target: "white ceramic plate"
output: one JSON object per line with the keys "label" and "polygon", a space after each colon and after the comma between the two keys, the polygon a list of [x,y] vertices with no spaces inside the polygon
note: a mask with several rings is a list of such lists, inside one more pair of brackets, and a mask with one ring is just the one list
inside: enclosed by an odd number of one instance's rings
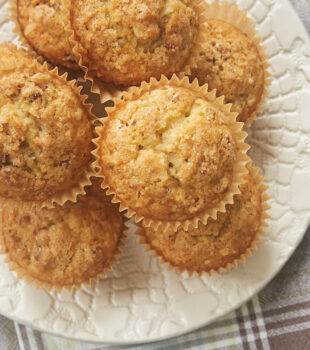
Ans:
{"label": "white ceramic plate", "polygon": [[[178,335],[202,326],[237,307],[265,286],[289,258],[301,240],[310,221],[310,58],[310,43],[305,29],[287,0],[239,0],[237,4],[248,10],[270,55],[273,76],[270,95],[263,113],[251,128],[248,141],[252,146],[251,154],[256,164],[260,166],[270,188],[269,193],[272,197],[268,234],[257,252],[235,271],[221,275],[188,278],[185,274],[180,277],[174,272],[170,272],[144,251],[143,247],[138,245],[136,237],[131,236],[121,262],[107,278],[96,285],[71,294],[64,292],[59,295],[36,289],[15,278],[1,258],[0,263],[0,313],[43,331],[80,340],[104,343],[121,343],[125,344],[158,340]],[[13,25],[8,19],[6,0],[0,0],[0,41],[17,41],[12,32]]]}

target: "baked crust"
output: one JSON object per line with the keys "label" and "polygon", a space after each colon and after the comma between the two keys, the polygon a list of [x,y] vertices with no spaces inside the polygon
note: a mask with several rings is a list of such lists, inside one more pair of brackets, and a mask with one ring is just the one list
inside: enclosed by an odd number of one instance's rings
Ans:
{"label": "baked crust", "polygon": [[195,92],[185,88],[168,86],[157,88],[142,94],[139,98],[121,103],[115,110],[110,113],[98,140],[99,147],[98,154],[102,174],[105,178],[105,182],[120,200],[123,205],[135,211],[137,215],[158,220],[172,221],[189,219],[208,208],[217,207],[229,189],[232,181],[237,149],[232,130],[222,119],[223,112]]}
{"label": "baked crust", "polygon": [[70,2],[66,0],[17,0],[17,17],[22,33],[30,45],[40,55],[44,56],[46,59],[55,64],[60,64],[70,69],[77,69],[78,67],[72,53],[72,46],[69,39],[72,34],[68,29],[70,26]]}
{"label": "baked crust", "polygon": [[217,89],[217,96],[225,96],[225,103],[232,103],[232,111],[239,113],[237,121],[247,122],[258,105],[263,95],[265,78],[264,75],[264,65],[255,44],[243,33],[233,25],[221,20],[213,19],[208,19],[205,40],[202,51],[197,62],[197,68],[192,69],[192,78],[198,78],[200,84],[204,84],[208,83],[210,90]]}
{"label": "baked crust", "polygon": [[258,233],[261,227],[262,207],[262,194],[260,189],[254,178],[250,175],[244,175],[246,182],[240,186],[241,194],[234,196],[235,200],[234,204],[226,205],[226,213],[218,213],[217,220],[209,219],[206,225],[200,223],[197,229],[190,227],[188,231],[180,229],[176,232],[172,230],[165,231],[160,229],[144,228],[146,242],[156,251],[158,255],[163,257],[165,261],[170,262],[173,266],[178,267],[182,270],[194,271],[198,272],[216,270],[223,268],[239,259],[252,245],[253,241],[257,238]]}
{"label": "baked crust", "polygon": [[[73,88],[63,80],[50,73],[47,69],[43,69],[22,51],[2,45],[0,51],[2,66],[0,70],[0,196],[20,200],[43,201],[48,198],[67,189],[78,182],[83,172],[87,171],[91,159],[92,141],[92,131],[89,112],[83,104],[81,98]],[[13,60],[18,61],[17,68]]]}
{"label": "baked crust", "polygon": [[123,231],[123,217],[118,210],[118,206],[110,203],[98,185],[95,190],[87,191],[89,195],[80,197],[77,203],[68,202],[62,207],[58,206],[51,209],[36,209],[19,202],[4,205],[2,212],[2,239],[8,260],[18,265],[18,270],[22,269],[29,275],[41,282],[45,282],[53,286],[78,286],[82,283],[87,282],[103,273],[113,259]]}
{"label": "baked crust", "polygon": [[72,0],[71,21],[75,34],[76,39],[85,50],[80,50],[83,62],[102,79],[107,82],[113,82],[118,85],[133,85],[138,84],[153,77],[160,78],[161,74],[168,76],[175,72],[179,72],[188,58],[192,45],[197,33],[198,23],[198,18],[193,6],[194,1],[186,0],[134,0],[130,1],[120,0],[111,0],[105,1],[91,0],[87,1],[81,0]]}

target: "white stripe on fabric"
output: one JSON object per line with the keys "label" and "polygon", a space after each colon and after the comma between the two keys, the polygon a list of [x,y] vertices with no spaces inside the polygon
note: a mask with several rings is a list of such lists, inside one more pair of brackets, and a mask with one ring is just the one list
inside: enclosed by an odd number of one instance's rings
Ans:
{"label": "white stripe on fabric", "polygon": [[223,335],[230,333],[239,333],[240,338],[241,336],[239,332],[239,328],[236,320],[235,320],[231,322],[235,322],[235,323],[228,325],[216,328],[208,329],[205,332],[208,337],[215,337]]}
{"label": "white stripe on fabric", "polygon": [[304,330],[310,329],[310,322],[303,322],[305,323],[301,323],[288,326],[281,327],[276,329],[272,329],[268,330],[269,339],[270,337],[279,336],[284,334],[291,333],[301,331],[306,331]]}
{"label": "white stripe on fabric", "polygon": [[226,339],[220,340],[213,342],[209,342],[205,344],[206,346],[205,350],[222,350],[222,348],[229,347],[233,349],[235,345],[236,346],[244,343],[241,337],[236,337],[233,339]]}
{"label": "white stripe on fabric", "polygon": [[[276,315],[272,315],[267,317],[265,317],[265,323],[270,324],[268,323],[281,322],[294,318],[304,317],[305,316],[310,316],[310,308],[306,308],[308,309],[302,309],[286,312],[280,313]],[[281,311],[281,309],[278,310]]]}
{"label": "white stripe on fabric", "polygon": [[240,309],[244,320],[243,321],[244,327],[246,334],[246,338],[249,344],[250,349],[253,350],[257,350],[256,344],[255,341],[255,336],[253,332],[252,325],[252,324],[249,318],[249,313],[248,309],[247,304],[243,304]]}
{"label": "white stripe on fabric", "polygon": [[16,332],[19,344],[20,350],[25,350],[25,349],[21,333],[19,327],[18,323],[16,322],[14,322],[14,325]]}
{"label": "white stripe on fabric", "polygon": [[234,313],[234,318],[233,322],[234,322],[233,326],[235,326],[237,330],[238,334],[239,335],[234,338],[235,344],[236,345],[240,345],[238,344],[243,343],[242,337],[240,331],[241,324],[240,326],[239,323],[237,319],[238,315],[237,314],[237,310],[235,310]]}
{"label": "white stripe on fabric", "polygon": [[265,321],[262,315],[262,311],[260,305],[259,300],[257,295],[255,295],[252,299],[253,307],[255,312],[257,324],[259,331],[260,338],[262,342],[264,350],[270,350],[270,346],[268,338],[268,336],[265,325]]}
{"label": "white stripe on fabric", "polygon": [[260,303],[264,309],[268,310],[275,309],[279,309],[283,307],[308,302],[310,301],[309,297],[310,295],[310,289],[304,289],[303,291],[299,290],[294,293],[284,294],[277,298],[273,295],[269,296],[263,295],[260,296]]}
{"label": "white stripe on fabric", "polygon": [[33,331],[31,328],[27,327],[25,327],[29,343],[31,350],[40,350],[42,349],[38,349],[37,343],[36,343]]}

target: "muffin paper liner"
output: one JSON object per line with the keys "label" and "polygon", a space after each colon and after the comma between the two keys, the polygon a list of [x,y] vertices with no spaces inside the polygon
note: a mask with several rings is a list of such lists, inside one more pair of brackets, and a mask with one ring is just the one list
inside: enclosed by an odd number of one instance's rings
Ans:
{"label": "muffin paper liner", "polygon": [[[262,107],[266,102],[266,98],[269,93],[268,88],[270,84],[270,79],[271,74],[267,69],[272,65],[267,61],[269,56],[266,53],[266,47],[261,44],[262,39],[259,37],[254,25],[254,21],[250,19],[247,15],[247,11],[240,9],[237,4],[230,4],[224,1],[222,5],[215,1],[209,5],[206,1],[203,1],[204,12],[204,16],[206,20],[211,19],[216,19],[221,20],[233,25],[248,36],[250,40],[254,43],[257,49],[263,65],[264,71],[264,87],[260,101],[255,110],[247,120],[245,124],[248,126],[251,124],[251,121],[256,120],[256,114],[262,113]],[[203,44],[202,46],[202,52],[203,50]]]}
{"label": "muffin paper liner", "polygon": [[[49,69],[53,69],[57,65],[62,65],[65,70],[69,72],[69,76],[73,79],[77,79],[84,80],[84,72],[80,68],[78,64],[72,63],[65,64],[65,63],[56,62],[38,52],[26,38],[20,25],[18,18],[18,9],[17,0],[8,0],[10,15],[10,19],[14,24],[13,32],[17,35],[22,47],[26,48],[32,55],[36,57],[39,62],[42,63],[46,60],[48,61],[48,65]],[[68,23],[70,23],[70,8],[71,0],[63,0],[62,5],[64,8],[68,19]],[[64,27],[64,31],[70,34],[72,33],[71,27]],[[72,52],[74,61],[76,58]],[[69,39],[70,45],[71,43]]]}
{"label": "muffin paper liner", "polygon": [[[150,218],[145,218],[129,207],[127,203],[123,203],[117,194],[117,189],[111,188],[103,179],[102,186],[103,189],[108,188],[107,194],[113,194],[113,203],[120,203],[120,211],[127,211],[127,217],[135,216],[135,223],[142,221],[146,227],[152,227],[156,230],[160,225],[165,230],[171,227],[175,232],[180,227],[187,230],[190,224],[196,229],[199,222],[206,223],[209,217],[216,218],[218,212],[226,212],[225,205],[232,204],[234,195],[240,193],[239,186],[244,182],[243,175],[249,173],[246,165],[250,159],[246,154],[249,147],[244,141],[248,133],[242,131],[243,122],[236,122],[237,113],[230,112],[231,104],[223,104],[224,96],[216,98],[216,90],[209,92],[207,84],[200,87],[196,78],[191,84],[187,76],[180,79],[175,75],[169,80],[166,76],[162,76],[160,82],[152,77],[149,83],[143,82],[140,87],[131,87],[123,95],[123,99],[114,99],[114,107],[110,107],[106,108],[109,118],[111,114],[127,101],[134,100],[146,92],[162,87],[172,86],[173,87],[182,87],[195,92],[202,98],[210,102],[224,113],[224,121],[229,125],[236,143],[236,160],[234,168],[232,182],[229,190],[217,207],[207,209],[190,219],[182,221],[169,221],[157,220]],[[93,140],[97,147],[92,153],[95,157],[94,167],[97,171],[97,176],[104,178],[104,170],[101,165],[100,158],[100,137],[107,119],[102,120],[103,126],[96,127],[97,138]]]}
{"label": "muffin paper liner", "polygon": [[[81,68],[84,70],[85,74],[85,79],[89,80],[91,83],[91,87],[90,91],[93,93],[98,94],[100,97],[100,103],[104,103],[114,98],[121,98],[124,90],[126,89],[122,86],[118,86],[112,83],[107,83],[102,80],[96,76],[93,72],[89,72],[85,66]],[[80,64],[82,64],[82,59],[81,57]]]}
{"label": "muffin paper liner", "polygon": [[[87,62],[87,57],[83,56],[83,54],[86,50],[82,46],[75,38],[73,29],[71,29],[73,34],[70,39],[73,49],[74,56],[75,56],[79,65],[85,73],[85,78],[91,81],[92,85],[91,92],[96,93],[100,95],[101,103],[103,103],[114,98],[121,98],[123,92],[129,88],[124,86],[118,86],[112,83],[107,83],[97,77],[96,72],[92,70],[89,70]],[[198,57],[201,50],[203,46],[205,26],[206,19],[204,6],[205,0],[194,0],[194,7],[198,15],[198,32],[194,43],[190,53],[188,59],[185,63],[183,69],[179,72],[175,72],[181,77],[191,74],[191,69],[197,67],[197,61],[196,57]]]}
{"label": "muffin paper liner", "polygon": [[220,275],[224,272],[230,272],[233,268],[237,268],[240,263],[244,263],[248,257],[252,256],[252,252],[258,250],[257,244],[262,242],[262,236],[266,235],[264,228],[269,226],[265,221],[271,217],[266,213],[270,207],[267,202],[271,197],[267,194],[268,186],[263,183],[264,177],[259,174],[259,168],[257,167],[250,166],[249,171],[250,175],[254,178],[258,186],[261,193],[262,209],[260,221],[260,227],[257,232],[249,247],[236,259],[224,266],[208,270],[198,271],[188,268],[180,267],[165,259],[165,257],[149,242],[144,230],[143,225],[139,225],[139,226],[135,232],[136,235],[140,236],[139,244],[145,245],[145,251],[152,253],[153,258],[160,257],[160,264],[167,264],[169,271],[175,269],[180,276],[182,274],[186,271],[189,277],[190,277],[196,273],[200,278],[203,274],[207,274],[211,277],[214,272]]}
{"label": "muffin paper liner", "polygon": [[[70,28],[65,28],[70,34],[69,40],[72,46],[72,52],[74,57],[80,68],[83,72],[84,81],[88,80],[91,83],[90,92],[98,94],[100,97],[100,102],[104,103],[114,98],[121,98],[124,87],[117,86],[112,83],[107,83],[97,77],[96,73],[92,71],[89,71],[86,58],[83,59],[83,54],[86,50],[82,46],[75,38],[74,31],[70,24]],[[69,14],[70,20],[71,25],[71,14]]]}
{"label": "muffin paper liner", "polygon": [[[70,86],[73,91],[80,99],[82,106],[85,111],[93,128],[99,119],[91,112],[92,105],[85,102],[88,97],[87,95],[81,95],[82,86],[78,87],[76,85],[76,80],[67,81],[68,72],[60,75],[57,67],[49,71],[46,61],[41,65],[34,57],[30,56],[32,60],[31,66],[28,62],[21,60],[10,58],[9,62],[0,59],[0,72],[7,70],[11,71],[15,68],[17,69],[51,74],[51,78],[61,80],[65,85]],[[59,192],[48,198],[42,201],[36,201],[42,207],[53,207],[55,203],[61,205],[62,205],[67,201],[77,202],[77,195],[85,194],[85,186],[90,185],[91,183],[90,177],[95,174],[92,163],[92,159],[91,159],[85,170],[81,174],[78,182],[67,189]],[[0,44],[9,48],[16,49],[15,45]],[[28,56],[28,52],[23,49],[18,49],[16,50],[21,51]]]}
{"label": "muffin paper liner", "polygon": [[10,264],[10,271],[14,271],[17,275],[17,279],[24,279],[27,285],[34,284],[37,289],[44,288],[48,292],[55,290],[58,294],[65,290],[72,293],[74,289],[80,290],[84,286],[90,286],[92,282],[98,283],[100,279],[106,278],[108,271],[113,271],[113,265],[119,264],[119,259],[123,254],[123,248],[127,246],[125,242],[127,235],[125,232],[128,228],[128,221],[123,216],[123,225],[120,237],[112,259],[107,263],[102,272],[93,277],[91,277],[86,281],[76,284],[65,285],[49,283],[38,279],[30,274],[25,268],[20,266],[17,262],[11,260],[9,255],[6,250],[5,245],[5,241],[2,233],[3,231],[3,217],[2,211],[5,206],[11,206],[18,205],[24,207],[24,211],[26,212],[33,209],[36,204],[31,202],[19,202],[9,199],[0,198],[0,254],[5,255],[5,261],[3,262]]}
{"label": "muffin paper liner", "polygon": [[[77,201],[77,196],[81,194],[85,194],[85,186],[90,185],[91,183],[90,177],[94,175],[94,170],[91,163],[90,163],[85,171],[81,175],[80,179],[77,184],[74,185],[63,193],[60,193],[45,201],[42,206],[52,207],[55,203],[62,205],[68,200],[75,202]],[[58,73],[58,68],[56,67],[49,73],[60,79],[66,84],[69,84],[74,92],[80,97],[83,107],[88,116],[88,118],[92,125],[94,125],[98,119],[92,112],[92,105],[85,102],[88,97],[87,95],[81,95],[82,86],[76,87],[76,80],[67,81],[67,77],[68,73],[64,73],[61,77]],[[45,65],[44,63],[43,68],[47,69],[46,63]]]}

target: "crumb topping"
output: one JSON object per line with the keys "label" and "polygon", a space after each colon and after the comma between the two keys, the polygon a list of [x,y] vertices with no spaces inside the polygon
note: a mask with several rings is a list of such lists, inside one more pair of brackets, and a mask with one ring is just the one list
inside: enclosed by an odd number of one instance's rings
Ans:
{"label": "crumb topping", "polygon": [[238,121],[246,122],[255,110],[261,98],[264,87],[264,69],[262,61],[258,51],[254,43],[243,33],[238,29],[230,24],[219,20],[208,20],[204,49],[201,53],[197,63],[199,68],[193,69],[192,77],[197,77],[201,85],[202,84],[208,83],[210,90],[217,89],[217,96],[225,95],[225,103],[232,103],[232,112],[239,112]]}
{"label": "crumb topping", "polygon": [[17,0],[18,18],[19,23],[25,37],[30,44],[37,52],[45,57],[53,63],[64,65],[68,68],[77,68],[77,65],[72,54],[72,48],[69,39],[71,34],[67,28],[70,28],[69,4],[67,0]]}
{"label": "crumb topping", "polygon": [[155,89],[149,93],[145,93],[136,100],[124,103],[113,112],[105,125],[100,145],[100,158],[103,172],[107,182],[125,205],[134,210],[140,215],[163,220],[184,220],[192,217],[202,210],[216,206],[229,188],[232,178],[233,168],[236,157],[236,147],[232,132],[222,119],[222,112],[217,109],[209,102],[201,98],[185,88],[177,88],[170,87]]}
{"label": "crumb topping", "polygon": [[0,195],[6,197],[27,200],[43,200],[56,193],[69,187],[77,182],[82,172],[86,170],[90,159],[92,132],[88,116],[78,96],[73,92],[71,87],[52,77],[49,73],[16,71],[0,77]]}
{"label": "crumb topping", "polygon": [[159,78],[161,74],[170,75],[175,72],[180,71],[189,55],[192,44],[196,36],[198,25],[198,20],[192,2],[188,0],[160,0],[156,1],[148,0],[109,0],[105,1],[93,0],[86,1],[82,0],[72,0],[71,19],[77,39],[85,49],[82,54],[86,57],[91,70],[95,70],[102,79],[108,82],[112,81],[117,84],[130,85],[137,84],[153,76]]}
{"label": "crumb topping", "polygon": [[30,210],[26,211],[22,206],[5,207],[2,214],[3,230],[3,236],[7,253],[11,261],[15,262],[33,276],[38,279],[52,284],[65,285],[79,284],[97,276],[109,265],[114,255],[123,227],[122,215],[118,211],[118,206],[107,205],[103,194],[101,200],[97,194],[97,197],[89,196],[80,197],[78,203],[68,203],[63,206],[52,209]]}
{"label": "crumb topping", "polygon": [[145,232],[148,242],[168,261],[183,268],[198,271],[206,271],[223,267],[237,259],[250,247],[261,225],[262,206],[261,193],[254,178],[250,175],[245,175],[246,182],[240,186],[241,194],[235,196],[235,201],[233,205],[226,205],[226,213],[218,213],[218,220],[209,219],[207,225],[200,224],[196,230],[192,226],[187,232],[181,229],[175,233],[171,230],[167,232],[159,230],[156,231],[151,228],[145,228]]}

